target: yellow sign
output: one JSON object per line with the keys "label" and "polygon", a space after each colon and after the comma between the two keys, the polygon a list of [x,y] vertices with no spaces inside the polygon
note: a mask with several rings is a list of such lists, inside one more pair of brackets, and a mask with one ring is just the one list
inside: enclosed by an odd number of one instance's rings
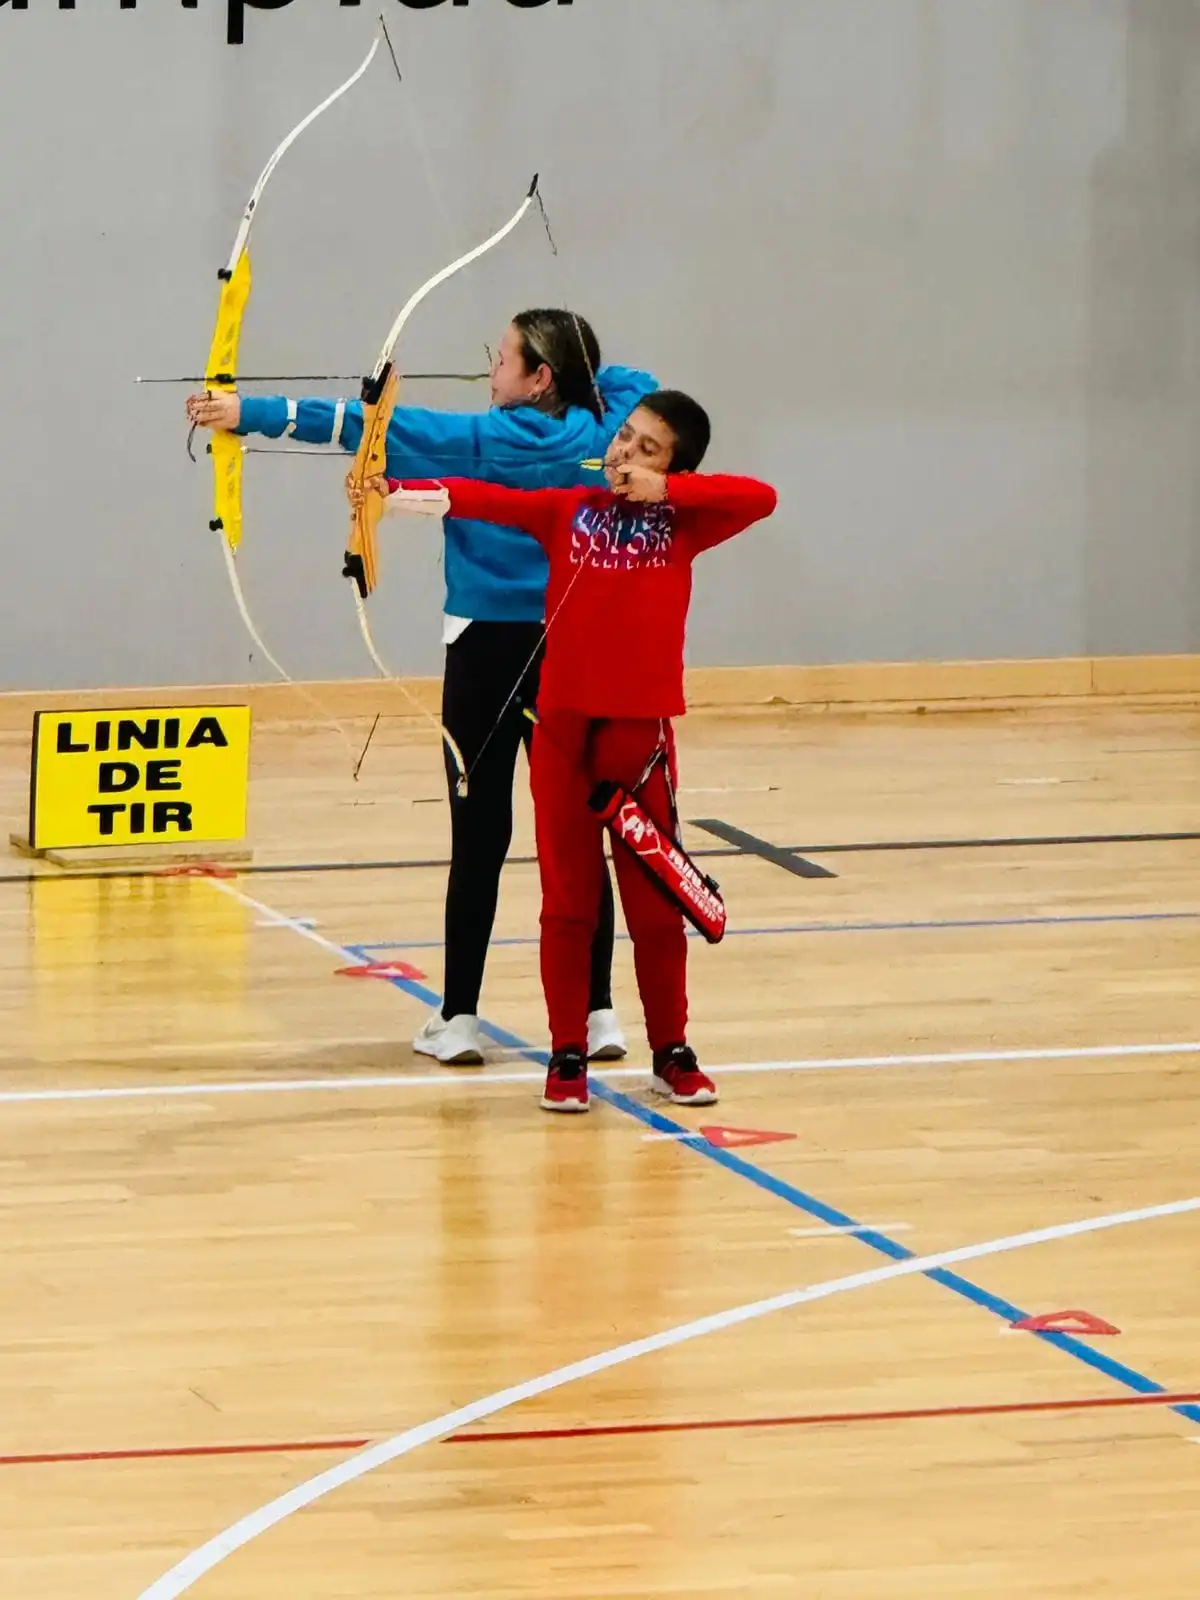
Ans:
{"label": "yellow sign", "polygon": [[217,842],[243,839],[246,829],[250,728],[250,710],[247,705],[83,712],[38,711],[34,718],[30,799],[30,846],[35,850],[192,841]]}

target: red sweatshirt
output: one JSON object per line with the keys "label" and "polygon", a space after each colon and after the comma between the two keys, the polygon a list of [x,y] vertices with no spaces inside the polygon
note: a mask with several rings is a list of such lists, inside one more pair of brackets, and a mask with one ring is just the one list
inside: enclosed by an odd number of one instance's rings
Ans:
{"label": "red sweatshirt", "polygon": [[548,631],[539,698],[542,709],[569,709],[594,717],[672,717],[685,711],[683,684],[684,642],[694,557],[774,512],[777,497],[773,488],[754,479],[726,475],[670,474],[664,503],[634,503],[605,489],[519,490],[466,479],[445,479],[453,516],[524,529],[541,543],[550,558],[546,608]]}

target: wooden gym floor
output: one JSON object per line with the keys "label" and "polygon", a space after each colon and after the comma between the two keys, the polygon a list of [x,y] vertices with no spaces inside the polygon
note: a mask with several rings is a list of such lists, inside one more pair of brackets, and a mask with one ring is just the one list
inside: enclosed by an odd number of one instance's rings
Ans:
{"label": "wooden gym floor", "polygon": [[[409,723],[384,726],[357,786],[327,730],[269,727],[255,737],[255,864],[290,868],[227,879],[34,877],[14,855],[0,884],[0,1350],[0,1594],[13,1600],[335,1600],[821,1596],[821,1600],[1007,1596],[1193,1600],[1200,1586],[1200,839],[1200,790],[1196,710],[1110,708],[837,720],[791,713],[693,717],[682,728],[684,815],[727,824],[837,875],[810,878],[691,826],[727,895],[734,932],[717,950],[693,944],[694,1041],[724,1091],[718,1108],[665,1115],[649,1105],[627,943],[618,947],[618,1005],[639,1043],[586,1119],[549,1118],[537,1106],[544,1024],[536,967],[536,867],[509,867],[483,1006],[499,1042],[485,1073],[440,1071],[407,1047],[440,983],[440,865],[447,822],[436,744]],[[0,795],[13,826],[22,812],[25,740],[0,745]],[[1021,1316],[1083,1311],[1118,1333],[1013,1331]],[[391,981],[337,975],[367,958],[404,963]],[[530,855],[530,808],[522,794],[514,855]],[[753,1144],[702,1126],[784,1135]]]}

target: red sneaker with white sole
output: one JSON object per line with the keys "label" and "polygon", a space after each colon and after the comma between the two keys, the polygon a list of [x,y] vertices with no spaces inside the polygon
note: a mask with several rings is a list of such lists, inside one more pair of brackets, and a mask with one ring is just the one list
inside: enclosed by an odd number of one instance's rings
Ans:
{"label": "red sneaker with white sole", "polygon": [[544,1109],[555,1112],[586,1113],[589,1109],[589,1095],[586,1060],[582,1049],[564,1048],[553,1053],[550,1059],[545,1088],[540,1104]]}
{"label": "red sneaker with white sole", "polygon": [[694,1051],[683,1043],[663,1051],[655,1052],[651,1085],[653,1091],[677,1104],[701,1106],[715,1104],[719,1098],[715,1083],[700,1069]]}

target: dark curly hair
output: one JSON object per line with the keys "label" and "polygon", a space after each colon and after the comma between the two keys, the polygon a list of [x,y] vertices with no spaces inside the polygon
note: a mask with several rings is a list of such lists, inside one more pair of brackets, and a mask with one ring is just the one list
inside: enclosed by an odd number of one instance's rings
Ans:
{"label": "dark curly hair", "polygon": [[710,419],[702,406],[688,395],[676,390],[658,390],[643,397],[639,403],[641,407],[661,418],[675,434],[676,442],[671,468],[674,472],[691,472],[698,469],[707,451],[711,437]]}

